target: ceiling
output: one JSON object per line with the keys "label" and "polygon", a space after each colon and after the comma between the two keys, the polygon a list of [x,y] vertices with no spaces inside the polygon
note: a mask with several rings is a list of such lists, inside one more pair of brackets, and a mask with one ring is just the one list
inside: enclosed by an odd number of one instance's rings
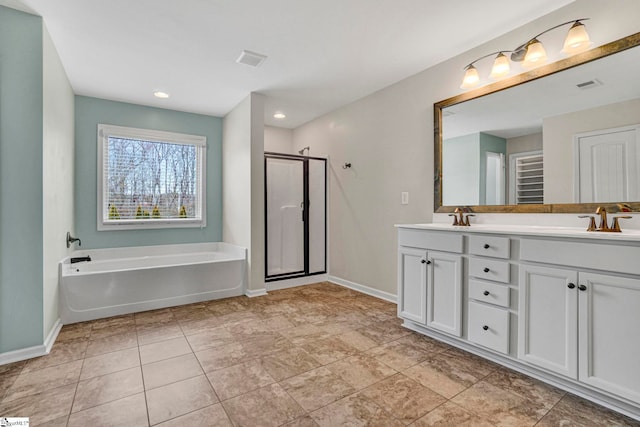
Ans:
{"label": "ceiling", "polygon": [[[52,38],[76,94],[223,117],[252,91],[265,95],[265,124],[293,128],[490,40],[569,3],[574,0],[532,0],[525,2],[507,0],[190,0],[0,0],[0,4],[42,16]],[[244,49],[268,56],[261,66],[254,68],[234,62]],[[156,99],[152,93],[160,89],[171,95],[169,99]],[[277,110],[288,115],[283,121],[272,118]]]}

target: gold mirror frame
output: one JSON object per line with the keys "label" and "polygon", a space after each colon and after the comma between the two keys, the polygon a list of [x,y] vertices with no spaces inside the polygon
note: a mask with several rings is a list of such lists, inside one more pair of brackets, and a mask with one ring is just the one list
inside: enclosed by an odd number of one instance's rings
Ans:
{"label": "gold mirror frame", "polygon": [[[442,110],[447,107],[497,92],[554,74],[640,45],[640,32],[607,44],[535,69],[444,100],[434,104],[434,213],[452,213],[457,206],[442,206]],[[618,210],[616,203],[584,203],[582,204],[547,204],[525,205],[500,205],[466,206],[472,211],[478,213],[581,213],[594,212],[597,206],[603,206],[613,213]],[[640,212],[640,201],[629,203],[634,212]]]}

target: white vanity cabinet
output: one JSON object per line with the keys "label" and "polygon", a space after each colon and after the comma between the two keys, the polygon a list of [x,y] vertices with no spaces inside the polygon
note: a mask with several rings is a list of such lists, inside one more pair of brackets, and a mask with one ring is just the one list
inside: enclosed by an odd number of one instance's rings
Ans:
{"label": "white vanity cabinet", "polygon": [[[526,261],[564,263],[578,268],[557,268],[545,266],[524,264],[520,266],[519,333],[518,357],[526,362],[640,403],[640,293],[640,268],[637,264],[640,259],[640,249],[636,246],[593,245],[571,242],[559,242],[558,247],[545,240],[523,240],[521,257]],[[605,272],[614,263],[628,257],[629,262],[619,266],[615,274]],[[559,250],[571,250],[571,253],[563,253]]]}
{"label": "white vanity cabinet", "polygon": [[398,226],[398,315],[403,318],[405,327],[470,351],[618,410],[640,420],[640,233],[614,236],[564,228],[546,230],[542,227],[487,226],[455,227],[439,224]]}
{"label": "white vanity cabinet", "polygon": [[398,271],[399,290],[398,295],[398,313],[401,317],[458,337],[462,335],[462,270],[462,236],[453,236],[446,233],[430,233],[417,230],[404,230],[399,230]]}

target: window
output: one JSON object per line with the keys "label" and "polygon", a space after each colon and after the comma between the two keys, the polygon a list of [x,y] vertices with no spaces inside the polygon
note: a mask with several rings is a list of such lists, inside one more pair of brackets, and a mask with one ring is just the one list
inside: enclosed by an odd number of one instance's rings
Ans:
{"label": "window", "polygon": [[98,129],[98,230],[116,230],[138,228],[202,227],[206,225],[205,205],[206,137],[200,136],[99,124]]}

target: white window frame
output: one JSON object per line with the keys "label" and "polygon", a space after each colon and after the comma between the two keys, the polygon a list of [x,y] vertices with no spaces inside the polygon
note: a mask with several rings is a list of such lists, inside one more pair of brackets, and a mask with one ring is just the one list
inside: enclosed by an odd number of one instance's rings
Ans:
{"label": "white window frame", "polygon": [[[140,229],[188,228],[206,227],[206,154],[207,140],[205,136],[185,134],[103,124],[98,124],[97,139],[98,143],[97,170],[97,231]],[[107,199],[105,180],[105,160],[104,151],[110,137],[118,137],[126,139],[137,139],[147,141],[153,141],[196,146],[196,159],[198,170],[198,182],[197,191],[200,209],[195,218],[170,218],[155,219],[151,218],[139,219],[108,220],[108,207],[104,207]]]}

